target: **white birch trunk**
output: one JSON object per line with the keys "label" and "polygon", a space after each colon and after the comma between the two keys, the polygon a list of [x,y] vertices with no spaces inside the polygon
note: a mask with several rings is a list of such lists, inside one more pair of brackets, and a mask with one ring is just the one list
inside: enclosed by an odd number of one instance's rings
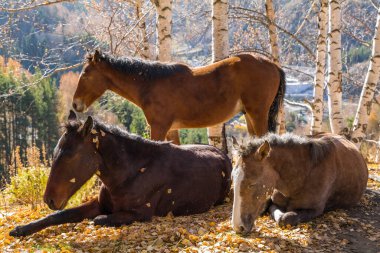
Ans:
{"label": "white birch trunk", "polygon": [[329,36],[328,51],[329,68],[328,79],[328,97],[329,115],[331,131],[333,133],[339,134],[342,130],[343,124],[343,118],[341,113],[342,107],[342,71],[341,48],[341,15],[340,0],[329,0],[329,31],[328,38]]}
{"label": "white birch trunk", "polygon": [[137,19],[140,20],[139,24],[139,28],[141,36],[142,45],[143,47],[141,53],[141,57],[145,59],[152,59],[152,54],[151,54],[149,41],[147,36],[146,27],[146,19],[142,16],[144,15],[142,9],[143,4],[143,0],[136,0],[136,9]]}
{"label": "white birch trunk", "polygon": [[212,42],[213,62],[218,61],[228,57],[229,55],[229,47],[228,24],[228,0],[212,0],[212,35],[213,37]]}
{"label": "white birch trunk", "polygon": [[318,23],[319,31],[317,43],[317,54],[316,59],[317,59],[315,79],[314,80],[314,91],[312,107],[312,115],[311,130],[311,134],[322,132],[323,106],[323,92],[325,81],[326,54],[327,44],[326,45],[327,34],[328,0],[320,0],[320,11],[318,17]]}
{"label": "white birch trunk", "polygon": [[[229,56],[229,47],[228,24],[228,0],[212,0],[212,42],[213,62],[221,60]],[[222,136],[224,125],[223,123],[212,127],[207,128],[208,136],[208,140],[209,144],[214,146],[220,149],[223,149],[223,138],[226,136]]]}
{"label": "white birch trunk", "polygon": [[172,25],[172,0],[153,0],[157,10],[157,36],[158,40],[157,47],[157,60],[167,62],[171,61],[172,41],[171,33]]}
{"label": "white birch trunk", "polygon": [[[268,28],[271,50],[271,54],[274,62],[279,66],[281,66],[279,59],[279,49],[278,42],[277,29],[275,25],[275,14],[273,6],[273,1],[271,0],[266,0],[265,3],[266,14],[268,21]],[[285,125],[285,115],[284,104],[282,104],[278,113],[277,120],[277,127],[276,131],[279,135],[286,132]]]}
{"label": "white birch trunk", "polygon": [[271,0],[266,0],[265,3],[266,14],[268,21],[268,28],[270,41],[271,49],[271,54],[273,58],[273,60],[276,64],[280,65],[279,60],[279,50],[278,43],[277,30],[275,24],[275,14],[273,6],[273,1]]}
{"label": "white birch trunk", "polygon": [[369,66],[360,98],[358,107],[355,118],[353,127],[353,131],[351,135],[351,139],[358,148],[366,135],[367,126],[369,115],[370,115],[372,102],[376,88],[380,75],[380,23],[380,11],[378,11],[376,27],[375,33],[372,44],[372,53]]}

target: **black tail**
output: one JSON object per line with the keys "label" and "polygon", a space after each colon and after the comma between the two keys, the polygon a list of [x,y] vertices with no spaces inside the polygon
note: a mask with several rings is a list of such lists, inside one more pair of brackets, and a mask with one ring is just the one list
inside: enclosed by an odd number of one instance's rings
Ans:
{"label": "black tail", "polygon": [[280,74],[280,82],[278,90],[273,102],[270,108],[268,122],[268,129],[271,133],[276,131],[277,121],[277,116],[283,103],[285,93],[286,83],[286,76],[284,71],[279,67],[278,66],[278,70]]}

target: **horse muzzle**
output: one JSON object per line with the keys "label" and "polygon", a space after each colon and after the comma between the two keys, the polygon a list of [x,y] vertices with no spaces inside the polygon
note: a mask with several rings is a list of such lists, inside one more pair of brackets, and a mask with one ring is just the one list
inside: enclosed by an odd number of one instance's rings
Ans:
{"label": "horse muzzle", "polygon": [[252,217],[252,215],[248,214],[244,215],[242,215],[241,220],[242,221],[238,224],[233,224],[233,228],[235,232],[244,235],[248,235],[253,230],[254,224]]}
{"label": "horse muzzle", "polygon": [[72,104],[74,110],[78,112],[84,112],[87,108],[87,106],[81,101],[77,99],[75,99]]}
{"label": "horse muzzle", "polygon": [[61,210],[66,206],[67,202],[68,201],[62,201],[64,200],[58,201],[57,201],[52,198],[45,196],[44,199],[44,201],[48,206],[51,210]]}

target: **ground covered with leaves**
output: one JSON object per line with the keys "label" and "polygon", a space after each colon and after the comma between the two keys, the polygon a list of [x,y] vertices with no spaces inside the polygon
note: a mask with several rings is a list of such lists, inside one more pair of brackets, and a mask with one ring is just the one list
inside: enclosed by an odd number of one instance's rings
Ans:
{"label": "ground covered with leaves", "polygon": [[[22,238],[12,238],[7,233],[17,225],[25,224],[46,215],[52,211],[45,209],[38,209],[34,211],[24,206],[3,206],[0,210],[0,252],[148,252],[371,252],[378,253],[380,249],[380,183],[370,178],[367,190],[359,205],[348,210],[339,210],[327,213],[314,221],[291,228],[280,228],[266,215],[258,219],[256,223],[256,231],[247,237],[243,237],[233,232],[230,223],[232,204],[228,203],[214,208],[207,213],[185,217],[158,217],[147,223],[135,223],[129,226],[124,226],[117,228],[94,226],[92,221],[87,220],[77,224],[69,224],[51,227],[33,235]],[[379,173],[378,165],[370,165],[371,176]]]}

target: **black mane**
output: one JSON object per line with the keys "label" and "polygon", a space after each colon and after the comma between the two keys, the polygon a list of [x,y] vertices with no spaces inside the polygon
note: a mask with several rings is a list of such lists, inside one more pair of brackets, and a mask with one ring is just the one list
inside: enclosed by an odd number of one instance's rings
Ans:
{"label": "black mane", "polygon": [[310,149],[310,158],[314,165],[322,158],[326,156],[329,152],[331,147],[331,141],[324,139],[312,138],[304,136],[299,136],[291,133],[287,133],[280,135],[272,133],[269,133],[261,138],[256,138],[250,141],[248,145],[240,150],[240,154],[243,156],[247,156],[255,151],[267,140],[271,147],[283,147],[290,148],[297,146],[302,146]]}
{"label": "black mane", "polygon": [[[110,67],[118,71],[133,75],[138,75],[142,77],[147,80],[162,78],[178,73],[190,73],[191,69],[187,65],[176,63],[164,63],[153,61],[149,61],[131,57],[116,57],[106,53],[99,53],[99,61],[107,63]],[[92,61],[92,55],[87,56],[87,60]]]}
{"label": "black mane", "polygon": [[[155,141],[146,139],[138,135],[130,133],[128,131],[121,128],[117,126],[109,125],[94,119],[94,126],[93,128],[97,130],[101,130],[106,133],[113,135],[121,139],[134,141],[143,144],[158,146],[162,144],[167,144],[171,142],[161,141]],[[78,131],[79,129],[83,124],[84,123],[79,120],[75,120],[77,121],[67,121],[63,126],[66,130],[68,132]]]}

